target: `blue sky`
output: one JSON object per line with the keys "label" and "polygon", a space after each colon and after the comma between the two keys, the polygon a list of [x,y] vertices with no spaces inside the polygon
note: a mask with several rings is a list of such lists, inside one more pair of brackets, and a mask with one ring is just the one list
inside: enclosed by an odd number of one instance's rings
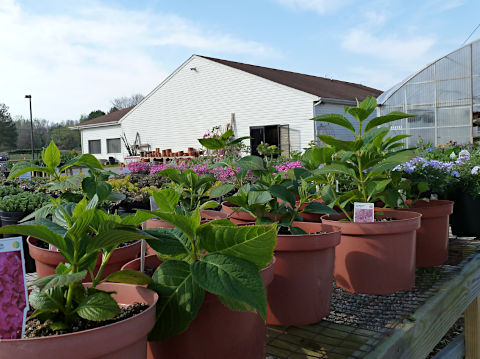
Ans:
{"label": "blue sky", "polygon": [[[359,83],[385,90],[439,57],[459,47],[479,23],[480,0],[369,1],[335,0],[155,1],[71,0],[0,0],[0,102],[8,105],[12,115],[28,116],[28,104],[24,98],[27,93],[32,93],[34,116],[52,121],[73,120],[96,109],[109,110],[111,99],[136,93],[146,94],[193,53]],[[479,28],[469,41],[480,38]]]}

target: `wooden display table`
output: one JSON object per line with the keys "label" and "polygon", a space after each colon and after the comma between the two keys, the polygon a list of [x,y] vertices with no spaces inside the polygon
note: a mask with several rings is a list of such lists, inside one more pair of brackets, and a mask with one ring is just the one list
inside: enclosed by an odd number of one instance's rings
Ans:
{"label": "wooden display table", "polygon": [[462,357],[480,359],[480,241],[455,239],[450,242],[450,257],[447,265],[431,268],[417,270],[416,286],[412,291],[399,293],[388,296],[362,295],[349,293],[336,287],[333,295],[331,314],[321,322],[313,325],[296,327],[269,327],[268,334],[267,358],[328,358],[340,359],[347,358],[392,359],[401,358],[410,359],[427,357],[442,338],[457,320],[465,313],[465,347],[461,336],[434,357],[453,359]]}

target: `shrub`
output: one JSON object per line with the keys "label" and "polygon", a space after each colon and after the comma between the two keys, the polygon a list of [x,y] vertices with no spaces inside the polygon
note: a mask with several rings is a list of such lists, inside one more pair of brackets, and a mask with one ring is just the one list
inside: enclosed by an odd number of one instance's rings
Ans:
{"label": "shrub", "polygon": [[7,212],[21,212],[30,213],[42,207],[50,201],[50,197],[42,193],[21,192],[17,194],[8,196],[0,199],[0,210]]}
{"label": "shrub", "polygon": [[15,195],[19,193],[23,192],[23,189],[18,188],[12,185],[0,185],[0,197],[10,196],[11,195]]}

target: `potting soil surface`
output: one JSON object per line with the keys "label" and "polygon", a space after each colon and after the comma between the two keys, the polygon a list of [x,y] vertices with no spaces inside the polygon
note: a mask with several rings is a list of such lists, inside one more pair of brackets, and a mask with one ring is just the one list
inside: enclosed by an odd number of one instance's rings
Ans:
{"label": "potting soil surface", "polygon": [[[460,273],[462,269],[476,253],[480,253],[480,240],[468,239],[450,238],[449,260],[445,265],[434,267],[417,269],[415,286],[412,290],[399,292],[391,295],[377,295],[355,294],[334,286],[330,314],[322,321],[314,325],[285,327],[279,326],[269,326],[267,344],[267,359],[302,358],[314,359],[319,358],[363,358],[373,351],[382,340],[390,336],[396,327],[409,322],[414,323],[415,319],[413,315],[418,308],[438,292],[439,288],[447,281]],[[445,335],[431,354],[436,353],[458,334],[460,324],[457,324]]]}

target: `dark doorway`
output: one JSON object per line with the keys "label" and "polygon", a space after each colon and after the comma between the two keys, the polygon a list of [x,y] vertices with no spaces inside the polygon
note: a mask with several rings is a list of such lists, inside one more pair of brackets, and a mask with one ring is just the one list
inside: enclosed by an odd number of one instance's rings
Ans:
{"label": "dark doorway", "polygon": [[283,150],[282,155],[289,156],[290,148],[289,125],[270,125],[266,126],[254,126],[250,127],[250,138],[251,155],[259,155],[257,147],[261,142],[266,143],[270,145],[275,145]]}

